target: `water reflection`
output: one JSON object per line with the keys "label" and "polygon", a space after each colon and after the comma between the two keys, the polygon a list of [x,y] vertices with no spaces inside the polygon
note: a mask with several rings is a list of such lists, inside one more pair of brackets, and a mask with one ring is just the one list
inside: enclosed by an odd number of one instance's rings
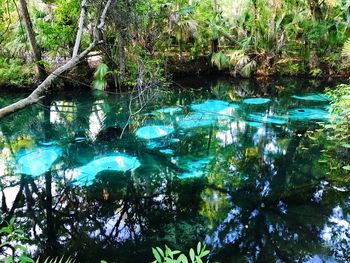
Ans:
{"label": "water reflection", "polygon": [[[322,144],[316,149],[308,147],[309,141],[305,135],[306,131],[318,127],[317,121],[327,121],[323,112],[328,102],[304,86],[310,87],[310,83],[282,82],[258,85],[247,81],[235,83],[212,82],[199,88],[193,84],[184,82],[182,86],[189,87],[188,91],[162,91],[157,99],[125,125],[129,117],[128,97],[98,94],[81,91],[67,95],[57,94],[45,101],[43,105],[25,110],[0,123],[0,174],[2,219],[7,220],[14,215],[30,237],[34,255],[73,255],[80,262],[98,262],[101,258],[113,262],[144,262],[151,259],[151,247],[165,244],[180,249],[188,249],[200,240],[206,242],[212,249],[211,259],[223,262],[311,262],[320,259],[348,261],[349,213],[348,191],[327,181],[327,176],[319,160]],[[19,172],[16,164],[24,152],[40,158],[26,158],[26,172]],[[39,161],[41,166],[32,164]],[[265,97],[264,102],[257,97]]]}

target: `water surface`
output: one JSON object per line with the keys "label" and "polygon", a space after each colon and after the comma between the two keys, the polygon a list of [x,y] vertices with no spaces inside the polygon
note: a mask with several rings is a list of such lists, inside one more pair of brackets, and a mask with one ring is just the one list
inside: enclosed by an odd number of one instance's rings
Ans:
{"label": "water surface", "polygon": [[[308,80],[281,79],[265,82],[196,79],[192,80],[180,80],[172,87],[149,94],[131,106],[133,115],[130,119],[129,95],[73,90],[56,93],[39,104],[0,121],[0,180],[3,219],[13,215],[29,236],[32,254],[72,255],[80,262],[98,262],[103,259],[113,262],[148,262],[152,260],[151,247],[168,245],[173,248],[187,250],[199,241],[205,242],[211,250],[210,259],[222,262],[332,262],[349,260],[350,213],[348,188],[332,183],[322,162],[322,142],[311,141],[306,134],[329,120],[327,109],[330,101],[323,93],[324,84]],[[1,92],[0,106],[24,96]],[[151,97],[151,102],[143,105]]]}

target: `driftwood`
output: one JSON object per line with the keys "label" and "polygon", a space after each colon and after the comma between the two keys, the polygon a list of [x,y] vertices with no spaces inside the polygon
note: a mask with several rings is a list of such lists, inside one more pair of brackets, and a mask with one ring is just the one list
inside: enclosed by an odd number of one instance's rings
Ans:
{"label": "driftwood", "polygon": [[78,31],[76,37],[75,45],[71,59],[66,63],[51,73],[29,96],[10,105],[0,109],[0,119],[36,103],[45,96],[51,85],[59,76],[75,67],[79,63],[99,44],[101,43],[102,30],[105,24],[105,20],[108,10],[111,5],[112,0],[108,0],[104,7],[103,11],[98,21],[98,25],[95,27],[93,39],[92,43],[85,50],[80,53],[78,53],[81,42],[82,34],[84,28],[83,26],[86,14],[86,4],[87,0],[83,0],[81,6],[81,12],[79,22]]}

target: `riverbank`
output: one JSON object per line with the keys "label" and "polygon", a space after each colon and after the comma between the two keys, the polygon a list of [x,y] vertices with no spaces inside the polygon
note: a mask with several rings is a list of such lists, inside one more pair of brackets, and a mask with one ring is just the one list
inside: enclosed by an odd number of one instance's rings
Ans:
{"label": "riverbank", "polygon": [[[249,77],[261,78],[268,77],[280,77],[285,76],[292,77],[315,78],[320,78],[324,79],[333,78],[346,78],[350,77],[350,64],[340,61],[335,65],[325,63],[321,63],[318,67],[308,67],[301,59],[293,58],[282,58],[275,61],[266,57],[262,57],[257,60],[256,66]],[[243,77],[234,73],[234,69],[229,66],[225,67],[220,70],[211,62],[211,56],[201,56],[197,58],[185,57],[179,58],[179,56],[172,56],[168,58],[167,69],[174,77],[185,77],[195,75],[228,75],[234,78],[238,78]]]}
{"label": "riverbank", "polygon": [[[177,55],[172,55],[167,57],[165,65],[165,72],[169,79],[178,78],[205,77],[209,76],[214,77],[224,76],[233,79],[265,79],[285,77],[302,78],[326,81],[339,80],[345,80],[350,77],[350,67],[347,63],[341,64],[336,68],[330,65],[324,64],[319,68],[307,71],[300,60],[294,59],[281,59],[274,62],[268,62],[268,59],[260,59],[256,67],[252,72],[248,78],[235,73],[233,68],[225,67],[220,70],[212,63],[210,56],[199,56],[195,58],[187,56],[180,57]],[[39,82],[34,75],[34,71],[29,71],[30,64],[26,64],[20,65],[17,59],[14,66],[9,65],[8,70],[6,76],[1,76],[6,69],[0,70],[0,89],[10,90],[11,89],[20,91],[33,90]],[[101,62],[97,63],[89,63],[87,60],[86,63],[81,64],[71,71],[61,76],[57,84],[59,86],[83,86],[90,87],[93,80],[96,69]],[[62,64],[51,64],[48,71],[52,71]],[[108,86],[113,90],[113,85],[112,76]],[[4,67],[4,63],[0,66]]]}

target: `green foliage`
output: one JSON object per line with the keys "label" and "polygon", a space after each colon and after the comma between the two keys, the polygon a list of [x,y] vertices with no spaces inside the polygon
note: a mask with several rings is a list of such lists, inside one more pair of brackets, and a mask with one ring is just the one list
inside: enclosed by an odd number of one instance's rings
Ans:
{"label": "green foliage", "polygon": [[196,263],[202,263],[204,259],[210,252],[211,251],[207,250],[205,244],[203,247],[200,241],[197,245],[196,252],[192,247],[189,252],[189,257],[180,251],[178,250],[172,250],[167,246],[165,246],[165,250],[163,251],[160,247],[152,248],[152,252],[155,258],[155,262],[154,260],[153,263],[189,263],[187,262]]}
{"label": "green foliage", "polygon": [[255,61],[253,60],[251,61],[250,61],[245,64],[240,71],[240,73],[242,77],[246,77],[246,78],[250,77],[253,72],[255,69],[257,65]]}
{"label": "green foliage", "polygon": [[17,84],[15,85],[30,84],[33,80],[34,76],[33,71],[30,66],[32,65],[24,64],[24,62],[19,59],[13,59],[1,58],[0,56],[0,85],[3,84]]}
{"label": "green foliage", "polygon": [[255,60],[251,60],[249,56],[247,56],[243,50],[230,50],[226,53],[222,52],[214,53],[212,56],[212,60],[211,58],[212,65],[214,65],[220,70],[226,69],[230,69],[233,75],[239,75],[246,78],[250,77],[256,68],[257,64]]}
{"label": "green foliage", "polygon": [[69,56],[71,52],[71,49],[74,45],[77,26],[80,10],[80,1],[72,0],[58,0],[54,2],[55,8],[48,12],[44,12],[40,11],[34,7],[32,14],[35,23],[35,27],[38,36],[37,39],[42,48],[51,56]]}
{"label": "green foliage", "polygon": [[[265,68],[262,72],[275,73],[279,72],[294,75],[302,73],[317,77],[327,74],[345,73],[346,68],[340,57],[350,57],[350,26],[348,22],[348,4],[343,1],[326,1],[314,3],[319,6],[316,13],[309,1],[278,1],[258,0],[254,1],[238,0],[234,4],[229,0],[179,1],[167,2],[163,0],[142,1],[137,0],[127,5],[122,1],[116,2],[116,7],[109,13],[104,44],[97,48],[103,55],[104,62],[109,68],[111,74],[119,84],[135,82],[135,77],[138,73],[138,60],[159,60],[158,66],[163,68],[167,57],[180,54],[181,58],[194,58],[204,56],[211,56],[212,64],[220,70],[229,69],[235,75],[250,77],[258,69]],[[43,1],[48,5],[44,8],[35,3],[29,6],[37,41],[43,52],[44,57],[53,64],[69,57],[74,45],[80,10],[80,0],[58,0],[54,1]],[[11,59],[9,62],[17,65],[17,59],[26,61],[31,54],[24,28],[19,22],[18,16],[14,3],[10,1],[0,0],[0,31],[4,32],[0,37],[1,50],[0,57]],[[22,75],[1,72],[3,82],[20,83],[25,79],[33,79]],[[89,11],[87,21],[101,14],[100,3],[97,2]],[[93,30],[84,30],[82,48],[86,47],[91,40]],[[106,85],[100,78],[93,85],[102,90]],[[240,57],[231,57],[230,50],[241,50]],[[18,68],[12,68],[10,72],[18,72]],[[283,65],[279,61],[291,61]]]}
{"label": "green foliage", "polygon": [[346,58],[350,58],[350,37],[344,44],[342,51],[342,55],[346,57]]}
{"label": "green foliage", "polygon": [[94,88],[99,90],[103,90],[106,88],[107,84],[107,80],[106,78],[109,73],[109,69],[107,65],[102,63],[97,68],[94,74],[94,78],[93,85]]}
{"label": "green foliage", "polygon": [[228,68],[229,64],[229,57],[227,56],[222,52],[217,52],[219,53],[214,53],[212,56],[211,63],[217,67],[220,70],[227,68]]}
{"label": "green foliage", "polygon": [[[28,254],[28,249],[23,245],[20,244],[29,240],[28,239],[25,234],[23,230],[15,227],[15,219],[11,219],[9,223],[4,227],[0,229],[0,237],[5,236],[4,240],[1,240],[0,249],[8,248],[11,252],[11,253],[3,258],[2,259],[4,263],[41,263],[39,262],[48,263],[75,263],[75,260],[69,257],[67,258],[64,257],[60,258],[47,258],[41,261],[39,257],[35,262]],[[197,245],[196,249],[191,248],[189,251],[189,255],[185,255],[185,254],[178,250],[172,250],[166,245],[164,252],[160,247],[152,248],[152,252],[155,258],[154,263],[202,263],[207,256],[211,251],[207,250],[205,245],[203,246],[200,241]],[[101,263],[107,263],[107,261],[102,260]]]}
{"label": "green foliage", "polygon": [[330,166],[330,174],[338,176],[340,174],[349,174],[350,158],[349,159],[350,151],[350,124],[349,126],[350,118],[350,86],[343,84],[338,86],[333,90],[328,89],[328,94],[332,99],[330,111],[332,121],[321,130],[321,134],[327,132],[324,139],[326,144],[326,150],[324,154],[324,162]]}
{"label": "green foliage", "polygon": [[76,261],[70,257],[68,258],[63,257],[61,258],[47,258],[43,261],[38,258],[35,262],[29,255],[28,249],[22,244],[29,240],[24,232],[21,228],[16,227],[15,219],[13,217],[7,224],[6,226],[0,229],[0,238],[4,236],[4,239],[1,239],[0,250],[7,250],[11,252],[7,255],[3,252],[4,257],[0,259],[5,263],[41,263],[39,262],[48,263],[73,263]]}
{"label": "green foliage", "polygon": [[17,262],[22,263],[34,263],[33,259],[30,259],[28,255],[28,251],[26,247],[20,244],[21,243],[26,241],[29,239],[25,235],[23,230],[15,227],[15,219],[13,218],[8,222],[7,226],[0,228],[0,237],[4,235],[4,239],[5,240],[1,239],[0,249],[6,249],[10,251],[3,259],[5,263],[13,263]]}

